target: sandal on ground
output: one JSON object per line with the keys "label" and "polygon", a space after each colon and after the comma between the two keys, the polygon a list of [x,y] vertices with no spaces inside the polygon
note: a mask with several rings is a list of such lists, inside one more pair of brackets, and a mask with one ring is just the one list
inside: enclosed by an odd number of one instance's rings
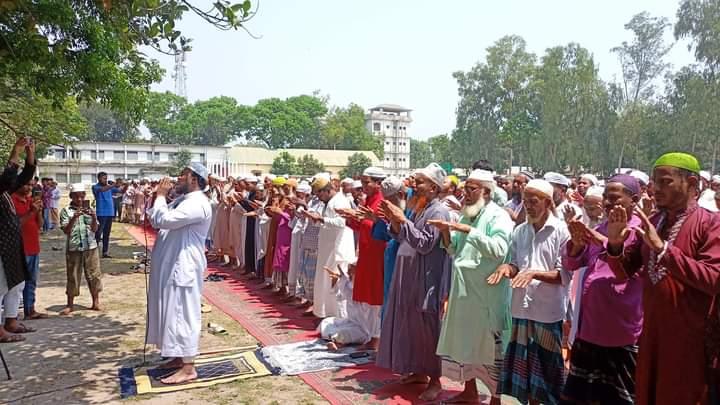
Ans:
{"label": "sandal on ground", "polygon": [[30,315],[26,315],[24,319],[26,320],[30,320],[43,319],[48,318],[48,314],[36,312]]}
{"label": "sandal on ground", "polygon": [[36,332],[36,329],[27,326],[21,323],[18,323],[16,328],[15,329],[15,330],[11,331],[7,331],[14,334],[22,334]]}

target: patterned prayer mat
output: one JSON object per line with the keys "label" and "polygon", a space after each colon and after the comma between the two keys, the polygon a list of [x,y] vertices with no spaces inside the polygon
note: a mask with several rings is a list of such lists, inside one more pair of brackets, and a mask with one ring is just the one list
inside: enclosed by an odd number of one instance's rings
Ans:
{"label": "patterned prayer mat", "polygon": [[196,360],[196,367],[198,376],[196,380],[183,384],[169,385],[163,384],[160,380],[173,374],[177,369],[166,369],[143,367],[136,370],[130,367],[120,368],[119,373],[121,393],[121,398],[150,393],[162,393],[199,388],[245,379],[266,376],[275,374],[274,370],[265,362],[259,349],[237,353],[217,355],[209,357],[201,357]]}
{"label": "patterned prayer mat", "polygon": [[301,342],[278,345],[264,347],[261,352],[265,358],[273,367],[279,369],[280,374],[289,375],[295,375],[327,370],[337,370],[344,367],[350,367],[368,363],[372,361],[369,357],[355,358],[350,358],[350,353],[355,352],[356,347],[348,347],[335,351],[329,351],[326,347],[327,341],[320,339]]}

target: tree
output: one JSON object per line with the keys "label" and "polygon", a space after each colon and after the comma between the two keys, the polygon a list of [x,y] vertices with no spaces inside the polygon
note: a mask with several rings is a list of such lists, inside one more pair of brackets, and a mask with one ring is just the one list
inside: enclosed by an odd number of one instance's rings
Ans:
{"label": "tree", "polygon": [[147,110],[144,117],[144,123],[151,132],[152,138],[155,142],[164,143],[187,144],[191,144],[190,130],[176,123],[179,121],[181,112],[187,104],[186,99],[169,92],[160,93],[154,92],[149,93],[149,101]]}
{"label": "tree", "polygon": [[137,140],[139,136],[139,132],[137,128],[130,124],[116,113],[109,109],[95,102],[90,102],[79,107],[79,111],[87,122],[88,126],[88,133],[82,136],[82,140],[97,142],[133,142]]}
{"label": "tree", "polygon": [[299,174],[299,169],[295,157],[289,153],[283,150],[273,161],[272,166],[270,172],[275,175],[292,174]]}
{"label": "tree", "polygon": [[365,112],[363,108],[358,105],[351,103],[347,108],[333,107],[323,121],[320,129],[321,136],[308,146],[324,149],[367,150],[373,151],[381,159],[384,154],[384,149],[383,140],[369,132],[365,125]]}
{"label": "tree", "polygon": [[682,0],[680,7],[677,13],[678,20],[674,29],[674,34],[677,39],[681,39],[686,38],[690,40],[689,49],[694,49],[694,53],[697,60],[705,65],[713,74],[717,73],[720,66],[720,35],[718,35],[718,27],[720,27],[720,1],[716,0]]}
{"label": "tree", "polygon": [[243,134],[247,140],[261,142],[270,149],[296,147],[311,139],[318,139],[321,118],[328,112],[323,100],[315,96],[302,95],[284,100],[274,98],[259,100],[255,106],[241,110],[238,118],[239,132]]}
{"label": "tree", "polygon": [[[156,60],[150,59],[140,47],[147,46],[171,54],[181,49],[190,50],[190,42],[174,25],[188,12],[196,14],[217,28],[226,30],[244,28],[244,24],[254,15],[249,1],[232,5],[225,1],[215,1],[209,11],[203,11],[186,0],[129,0],[108,1],[58,0],[37,1],[23,0],[5,0],[0,5],[0,75],[0,83],[8,81],[31,90],[58,105],[63,104],[68,96],[96,100],[130,116],[135,123],[140,120],[146,104],[149,85],[161,78],[161,70]],[[0,99],[8,95],[0,90]]]}
{"label": "tree", "polygon": [[298,161],[298,170],[297,174],[299,174],[307,176],[311,176],[321,172],[325,172],[325,167],[323,163],[322,163],[311,155],[303,155]]}
{"label": "tree", "polygon": [[426,141],[418,140],[411,138],[410,141],[410,168],[417,168],[424,167],[433,161],[432,150],[430,144]]}
{"label": "tree", "polygon": [[189,166],[192,160],[192,153],[188,150],[184,149],[180,149],[177,153],[173,154],[172,159],[172,163],[168,170],[168,175],[174,177],[179,176],[183,169]]}
{"label": "tree", "polygon": [[339,173],[340,177],[354,177],[362,175],[364,170],[372,165],[372,161],[365,154],[357,152],[353,154],[348,157],[348,162],[346,167]]}

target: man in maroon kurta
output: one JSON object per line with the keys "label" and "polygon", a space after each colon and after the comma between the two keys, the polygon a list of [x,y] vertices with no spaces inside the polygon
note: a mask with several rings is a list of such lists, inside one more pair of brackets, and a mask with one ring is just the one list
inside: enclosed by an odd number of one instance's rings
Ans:
{"label": "man in maroon kurta", "polygon": [[645,281],[643,301],[644,325],[639,344],[639,352],[636,376],[636,400],[639,405],[661,404],[708,405],[711,376],[706,364],[705,341],[709,314],[717,310],[713,305],[714,299],[720,292],[720,216],[697,206],[700,164],[693,156],[681,153],[669,153],[656,160],[653,173],[657,213],[649,220],[640,209],[636,211],[643,221],[642,229],[636,229],[643,237],[623,250],[623,242],[629,233],[626,210],[616,207],[611,211],[608,223],[608,262],[616,275],[621,279],[642,270]]}
{"label": "man in maroon kurta", "polygon": [[[353,286],[353,299],[357,304],[363,315],[363,327],[372,339],[362,348],[377,350],[380,333],[380,315],[383,302],[384,264],[384,254],[386,242],[371,238],[372,229],[374,222],[368,219],[361,219],[352,213],[343,213],[347,220],[347,225],[358,233],[358,261]],[[361,179],[363,191],[366,195],[365,207],[377,213],[383,197],[380,191],[381,183],[386,176],[382,169],[370,167],[363,172]]]}

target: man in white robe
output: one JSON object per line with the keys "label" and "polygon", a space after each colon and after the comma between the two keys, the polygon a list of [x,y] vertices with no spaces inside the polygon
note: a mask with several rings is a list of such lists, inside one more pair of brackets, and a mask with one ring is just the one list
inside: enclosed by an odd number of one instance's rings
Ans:
{"label": "man in white robe", "polygon": [[314,283],[313,312],[317,317],[323,318],[337,315],[337,299],[333,290],[331,280],[323,268],[337,269],[338,265],[346,273],[348,264],[356,261],[353,231],[346,227],[345,219],[339,215],[336,209],[350,209],[351,205],[349,200],[337,190],[331,181],[326,176],[317,176],[312,186],[316,191],[318,198],[326,204],[322,215],[306,211],[306,216],[312,220],[320,223],[320,230],[318,238],[318,249],[316,270]]}
{"label": "man in white robe", "polygon": [[154,207],[148,211],[153,227],[159,230],[153,250],[151,261],[152,268],[148,296],[147,342],[159,348],[162,356],[173,359],[160,368],[179,368],[175,373],[161,381],[166,384],[178,384],[198,378],[193,359],[197,356],[201,325],[201,296],[204,270],[207,264],[204,252],[204,245],[212,217],[212,210],[207,196],[203,193],[206,183],[207,169],[200,164],[194,163],[185,168],[178,179],[178,188],[184,195],[177,199],[168,207],[166,197],[173,185],[167,177],[158,184]]}

